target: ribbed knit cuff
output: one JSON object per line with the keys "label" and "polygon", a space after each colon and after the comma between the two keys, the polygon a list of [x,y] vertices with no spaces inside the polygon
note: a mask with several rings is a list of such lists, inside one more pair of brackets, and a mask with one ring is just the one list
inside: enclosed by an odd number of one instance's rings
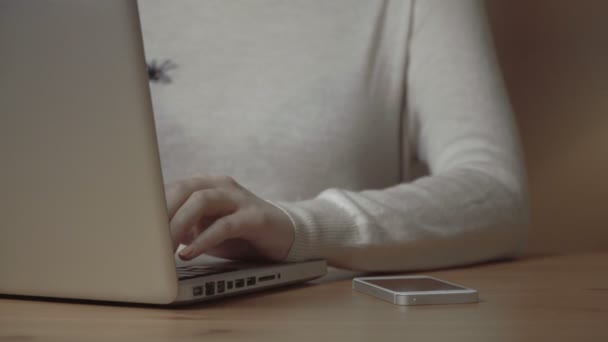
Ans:
{"label": "ribbed knit cuff", "polygon": [[333,248],[337,248],[344,244],[350,238],[353,233],[354,221],[342,210],[334,203],[324,199],[319,198],[315,199],[297,202],[272,202],[285,212],[293,222],[295,234],[294,242],[285,261],[299,261],[320,258],[327,258],[328,254]]}

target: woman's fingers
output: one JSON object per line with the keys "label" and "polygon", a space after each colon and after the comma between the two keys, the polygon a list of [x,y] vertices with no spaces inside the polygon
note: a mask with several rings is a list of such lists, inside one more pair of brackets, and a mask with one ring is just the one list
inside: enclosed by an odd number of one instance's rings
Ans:
{"label": "woman's fingers", "polygon": [[195,226],[204,218],[215,217],[219,217],[231,214],[238,208],[237,204],[225,191],[214,189],[206,189],[191,193],[190,195],[177,210],[171,219],[170,224],[170,229],[173,241],[176,245],[187,240],[190,230]]}
{"label": "woman's fingers", "polygon": [[249,233],[246,226],[247,220],[246,215],[242,215],[242,211],[234,214],[222,217],[217,220],[203,232],[189,245],[179,253],[180,257],[185,260],[189,260],[200,255],[230,239],[243,238],[245,233]]}
{"label": "woman's fingers", "polygon": [[222,176],[218,177],[198,177],[172,184],[167,187],[167,204],[170,220],[170,229],[175,248],[181,243],[189,245],[179,253],[183,259],[191,259],[203,253],[211,253],[229,258],[257,258],[261,257],[273,260],[283,260],[293,241],[294,229],[288,216],[279,209],[256,196],[229,177]]}
{"label": "woman's fingers", "polygon": [[258,249],[253,246],[252,243],[247,240],[240,238],[236,238],[227,240],[218,245],[206,250],[204,253],[215,257],[227,259],[233,259],[236,257],[239,259],[244,259],[254,261],[261,261],[265,259]]}
{"label": "woman's fingers", "polygon": [[226,177],[216,177],[202,176],[200,177],[195,177],[186,179],[170,184],[166,187],[165,195],[169,218],[171,219],[190,196],[193,193],[201,190],[217,188],[224,184],[228,183],[231,180]]}

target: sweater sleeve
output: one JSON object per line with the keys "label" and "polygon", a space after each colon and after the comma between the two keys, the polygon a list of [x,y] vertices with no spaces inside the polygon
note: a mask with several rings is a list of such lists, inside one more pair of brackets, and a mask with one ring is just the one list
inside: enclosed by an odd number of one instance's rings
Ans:
{"label": "sweater sleeve", "polygon": [[407,74],[409,131],[415,134],[415,156],[429,166],[431,175],[386,189],[355,192],[338,189],[327,189],[314,199],[289,203],[277,203],[292,219],[295,229],[295,239],[287,260],[325,258],[333,266],[366,271],[388,271],[439,268],[518,256],[526,241],[527,205],[525,180],[514,122],[494,52],[482,5],[472,0],[458,1],[426,0],[414,2]]}

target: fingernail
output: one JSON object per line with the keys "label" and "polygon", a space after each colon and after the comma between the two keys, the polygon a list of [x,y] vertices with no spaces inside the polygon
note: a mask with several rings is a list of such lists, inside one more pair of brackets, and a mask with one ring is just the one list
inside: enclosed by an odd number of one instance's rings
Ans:
{"label": "fingernail", "polygon": [[192,250],[188,247],[185,248],[179,252],[179,254],[180,258],[185,259],[189,259],[192,253]]}

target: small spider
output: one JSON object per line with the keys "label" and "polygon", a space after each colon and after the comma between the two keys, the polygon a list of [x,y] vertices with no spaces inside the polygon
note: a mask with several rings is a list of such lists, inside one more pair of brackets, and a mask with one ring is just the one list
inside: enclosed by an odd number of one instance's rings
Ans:
{"label": "small spider", "polygon": [[157,64],[156,60],[153,60],[147,64],[147,71],[149,80],[153,82],[170,83],[171,79],[167,74],[168,71],[177,68],[177,65],[170,60],[166,60],[160,64]]}

